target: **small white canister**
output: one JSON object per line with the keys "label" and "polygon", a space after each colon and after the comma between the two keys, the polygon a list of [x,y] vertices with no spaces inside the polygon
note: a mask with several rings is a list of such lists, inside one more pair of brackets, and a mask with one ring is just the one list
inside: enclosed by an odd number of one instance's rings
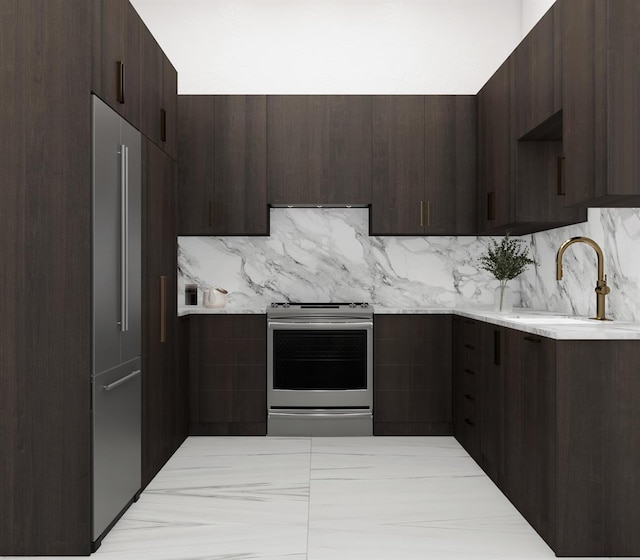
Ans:
{"label": "small white canister", "polygon": [[225,306],[226,302],[226,296],[228,293],[228,291],[222,288],[218,287],[211,287],[204,290],[203,306],[209,308],[221,308]]}

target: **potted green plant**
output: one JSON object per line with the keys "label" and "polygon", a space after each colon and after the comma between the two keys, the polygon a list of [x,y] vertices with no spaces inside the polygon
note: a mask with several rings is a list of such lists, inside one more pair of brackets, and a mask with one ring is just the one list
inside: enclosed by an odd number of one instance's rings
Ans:
{"label": "potted green plant", "polygon": [[507,282],[521,274],[531,263],[536,266],[537,262],[529,257],[529,248],[523,245],[525,241],[518,239],[511,239],[508,232],[499,244],[494,240],[485,254],[480,257],[480,267],[489,272],[500,282],[494,296],[494,304],[496,311],[503,313],[511,311],[512,302],[505,292],[507,288]]}

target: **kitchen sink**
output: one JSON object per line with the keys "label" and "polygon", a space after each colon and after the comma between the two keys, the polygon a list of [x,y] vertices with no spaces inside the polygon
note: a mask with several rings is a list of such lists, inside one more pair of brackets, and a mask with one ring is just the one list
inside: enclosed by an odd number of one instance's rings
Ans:
{"label": "kitchen sink", "polygon": [[538,317],[517,316],[515,317],[511,317],[505,318],[510,321],[521,323],[531,324],[560,325],[593,325],[597,323],[594,320],[582,318],[568,317]]}

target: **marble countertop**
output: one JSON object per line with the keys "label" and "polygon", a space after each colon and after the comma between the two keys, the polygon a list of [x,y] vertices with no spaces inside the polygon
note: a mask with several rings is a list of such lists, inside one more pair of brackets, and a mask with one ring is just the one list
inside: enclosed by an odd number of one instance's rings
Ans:
{"label": "marble countertop", "polygon": [[[374,306],[374,314],[452,314],[518,330],[532,334],[558,340],[640,340],[640,324],[617,321],[598,321],[583,317],[575,317],[549,312],[514,308],[511,313],[505,314],[496,313],[491,308],[450,308],[440,307],[418,308],[395,308]],[[178,310],[178,316],[186,316],[194,314],[265,314],[266,308],[206,308],[202,306],[180,306]]]}

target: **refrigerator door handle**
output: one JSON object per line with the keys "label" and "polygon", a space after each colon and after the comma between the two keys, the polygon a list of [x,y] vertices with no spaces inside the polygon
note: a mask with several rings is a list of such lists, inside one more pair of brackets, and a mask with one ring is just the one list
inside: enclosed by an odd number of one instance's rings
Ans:
{"label": "refrigerator door handle", "polygon": [[141,370],[136,370],[131,373],[107,385],[102,386],[103,391],[110,391],[125,383],[141,373]]}
{"label": "refrigerator door handle", "polygon": [[128,306],[129,308],[128,265],[128,248],[129,226],[129,170],[128,147],[122,143],[120,152],[121,154],[121,315],[120,328],[121,332],[127,332],[129,327]]}

